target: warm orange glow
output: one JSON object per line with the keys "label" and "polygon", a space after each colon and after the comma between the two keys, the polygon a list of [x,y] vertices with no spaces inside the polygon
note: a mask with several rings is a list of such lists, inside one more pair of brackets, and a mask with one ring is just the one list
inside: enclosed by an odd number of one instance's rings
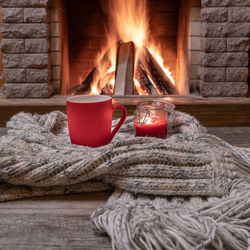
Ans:
{"label": "warm orange glow", "polygon": [[148,35],[148,27],[149,25],[147,11],[147,4],[146,0],[110,0],[110,10],[111,18],[113,26],[112,28],[116,31],[119,38],[124,42],[128,42],[133,41],[135,45],[139,47],[143,46],[146,42]]}
{"label": "warm orange glow", "polygon": [[150,53],[152,54],[159,64],[164,72],[175,86],[175,81],[172,76],[170,71],[169,71],[167,67],[165,67],[163,61],[164,61],[161,55],[159,50],[158,50],[154,47],[152,45],[148,47]]}
{"label": "warm orange glow", "polygon": [[92,85],[90,95],[99,95],[99,90],[97,85]]}
{"label": "warm orange glow", "polygon": [[143,89],[138,81],[134,78],[134,84],[137,91],[139,95],[148,95],[148,93]]}
{"label": "warm orange glow", "polygon": [[[174,85],[175,82],[168,68],[164,65],[160,50],[152,40],[149,31],[149,16],[147,10],[147,0],[109,0],[109,7],[108,11],[110,16],[110,26],[107,30],[107,44],[97,56],[96,62],[98,73],[91,85],[91,89],[90,94],[94,95],[104,93],[106,94],[107,88],[109,93],[114,91],[115,77],[117,46],[117,41],[128,42],[133,41],[136,47],[135,62],[136,67],[140,49],[144,46],[146,46],[151,54],[152,54],[159,64],[164,72],[172,82]],[[148,95],[148,94],[138,81],[138,80],[134,78],[135,87],[139,95]],[[159,93],[159,91],[154,82],[150,79],[152,83]]]}
{"label": "warm orange glow", "polygon": [[148,77],[150,81],[153,85],[159,94],[160,94],[160,91],[159,90],[152,79],[151,79],[149,75]]}

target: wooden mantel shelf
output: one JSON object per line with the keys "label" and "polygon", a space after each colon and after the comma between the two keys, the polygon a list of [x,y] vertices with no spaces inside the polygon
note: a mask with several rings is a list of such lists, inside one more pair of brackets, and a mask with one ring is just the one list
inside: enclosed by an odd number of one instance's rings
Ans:
{"label": "wooden mantel shelf", "polygon": [[[141,101],[147,101],[159,99],[170,101],[175,104],[177,110],[189,113],[194,116],[205,126],[250,126],[250,97],[212,97],[206,98],[195,95],[188,95],[184,96],[178,95],[173,95],[157,97],[147,96],[134,96],[131,95],[127,96],[113,96],[113,104],[121,104],[126,106],[129,115],[133,114],[137,103]],[[4,126],[11,116],[21,111],[41,114],[50,112],[54,110],[59,110],[66,113],[66,99],[70,96],[64,96],[56,95],[50,98],[44,99],[7,99],[0,95],[0,126]],[[115,113],[115,117],[119,117],[119,112]]]}
{"label": "wooden mantel shelf", "polygon": [[[209,97],[207,98],[195,95],[172,95],[156,97],[148,96],[143,96],[127,95],[125,96],[113,96],[113,103],[118,103],[124,105],[135,105],[141,101],[147,101],[159,99],[164,100],[170,101],[176,105],[224,105],[243,104],[250,105],[250,97]],[[42,106],[50,106],[48,105],[57,106],[66,106],[66,101],[69,96],[57,95],[53,96],[49,98],[38,98],[30,99],[32,98],[18,99],[6,99],[0,93],[0,106],[15,106],[19,105],[24,106],[35,106],[33,105]]]}

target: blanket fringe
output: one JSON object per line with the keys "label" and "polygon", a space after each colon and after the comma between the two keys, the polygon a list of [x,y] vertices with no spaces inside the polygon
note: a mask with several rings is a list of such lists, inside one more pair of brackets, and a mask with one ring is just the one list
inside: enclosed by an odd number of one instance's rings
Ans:
{"label": "blanket fringe", "polygon": [[250,236],[250,190],[246,190],[242,189],[242,185],[246,185],[247,180],[243,180],[233,184],[231,193],[221,199],[215,198],[209,198],[206,200],[196,197],[192,197],[188,201],[181,198],[173,198],[169,200],[163,197],[151,197],[151,199],[143,195],[134,195],[117,189],[111,197],[106,205],[96,210],[91,216],[91,220],[96,230],[100,232],[106,232],[112,238],[112,248],[118,250],[145,249],[149,250],[178,249],[178,250],[211,248],[220,250],[227,249],[247,249]]}

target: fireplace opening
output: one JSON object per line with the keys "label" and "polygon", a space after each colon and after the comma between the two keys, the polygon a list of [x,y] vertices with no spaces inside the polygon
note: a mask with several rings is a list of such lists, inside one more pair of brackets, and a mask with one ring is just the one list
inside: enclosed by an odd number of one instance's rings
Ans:
{"label": "fireplace opening", "polygon": [[[6,98],[46,98],[54,94],[66,94],[73,88],[87,80],[97,79],[95,67],[101,72],[98,61],[102,61],[102,57],[110,50],[116,49],[114,59],[117,66],[104,70],[104,75],[97,81],[102,83],[108,80],[110,84],[117,81],[130,83],[129,85],[123,84],[112,87],[109,83],[98,92],[116,95],[121,89],[127,96],[134,88],[132,81],[138,86],[142,85],[140,81],[145,80],[146,92],[153,95],[165,93],[161,85],[155,87],[153,83],[163,83],[165,88],[170,86],[169,79],[162,74],[163,69],[159,65],[158,59],[152,49],[156,47],[163,60],[163,64],[169,71],[174,80],[179,94],[196,94],[206,97],[236,97],[245,96],[248,91],[249,47],[249,7],[246,1],[234,1],[222,6],[220,1],[182,0],[175,1],[167,0],[147,0],[148,11],[145,19],[137,3],[133,11],[110,11],[109,0],[46,0],[18,1],[2,1],[1,45],[3,70],[1,78],[4,82],[1,90]],[[130,26],[132,19],[140,21],[146,19],[149,32],[143,46],[139,45],[137,39],[141,37],[141,33]],[[119,32],[109,16],[113,13],[124,18]],[[127,31],[131,31],[133,36],[128,39],[123,36]],[[126,2],[125,9],[129,6],[130,1],[119,0],[114,3]],[[137,58],[141,61],[138,74]],[[143,51],[142,56],[136,56]],[[145,1],[133,0],[141,3]],[[110,47],[110,40],[114,45]]]}
{"label": "fireplace opening", "polygon": [[96,0],[92,1],[66,0],[62,6],[63,22],[62,33],[62,79],[61,94],[93,94],[126,95],[134,94],[147,95],[189,94],[189,53],[190,11],[191,7],[189,1],[139,0],[120,1],[110,0],[102,1]]}

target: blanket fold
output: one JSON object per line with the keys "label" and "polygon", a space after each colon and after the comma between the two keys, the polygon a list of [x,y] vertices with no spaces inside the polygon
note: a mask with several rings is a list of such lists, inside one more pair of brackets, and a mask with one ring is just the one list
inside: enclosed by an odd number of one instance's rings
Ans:
{"label": "blanket fold", "polygon": [[[163,139],[144,137],[133,137],[133,117],[129,117],[119,132],[110,144],[97,148],[92,148],[74,145],[70,143],[67,127],[67,118],[65,114],[56,111],[45,115],[33,115],[25,113],[19,113],[7,123],[8,135],[0,138],[0,181],[14,185],[29,186],[30,193],[37,188],[47,190],[51,188],[56,190],[63,189],[73,190],[74,185],[81,185],[86,187],[90,181],[100,182],[101,190],[106,186],[111,186],[138,193],[142,193],[166,195],[182,195],[221,196],[227,192],[231,178],[228,169],[232,163],[226,151],[220,151],[216,146],[209,147],[202,142],[202,136],[206,135],[205,129],[193,117],[176,111],[168,124],[169,134],[167,139]],[[5,200],[3,192],[0,199]]]}
{"label": "blanket fold", "polygon": [[[91,220],[94,227],[100,233],[106,232],[110,237],[113,249],[122,250],[145,249],[219,249],[248,249],[250,240],[250,150],[236,147],[229,144],[215,136],[207,134],[206,129],[200,125],[196,119],[187,114],[175,111],[171,116],[168,123],[168,138],[162,139],[143,137],[133,137],[133,118],[129,116],[110,144],[97,148],[92,148],[74,145],[70,143],[68,132],[66,115],[58,111],[43,115],[33,115],[26,113],[20,113],[12,117],[7,125],[8,135],[0,137],[0,201],[4,201],[44,195],[51,195],[110,190],[116,188],[106,204],[92,213]],[[113,127],[118,122],[114,120]]]}

